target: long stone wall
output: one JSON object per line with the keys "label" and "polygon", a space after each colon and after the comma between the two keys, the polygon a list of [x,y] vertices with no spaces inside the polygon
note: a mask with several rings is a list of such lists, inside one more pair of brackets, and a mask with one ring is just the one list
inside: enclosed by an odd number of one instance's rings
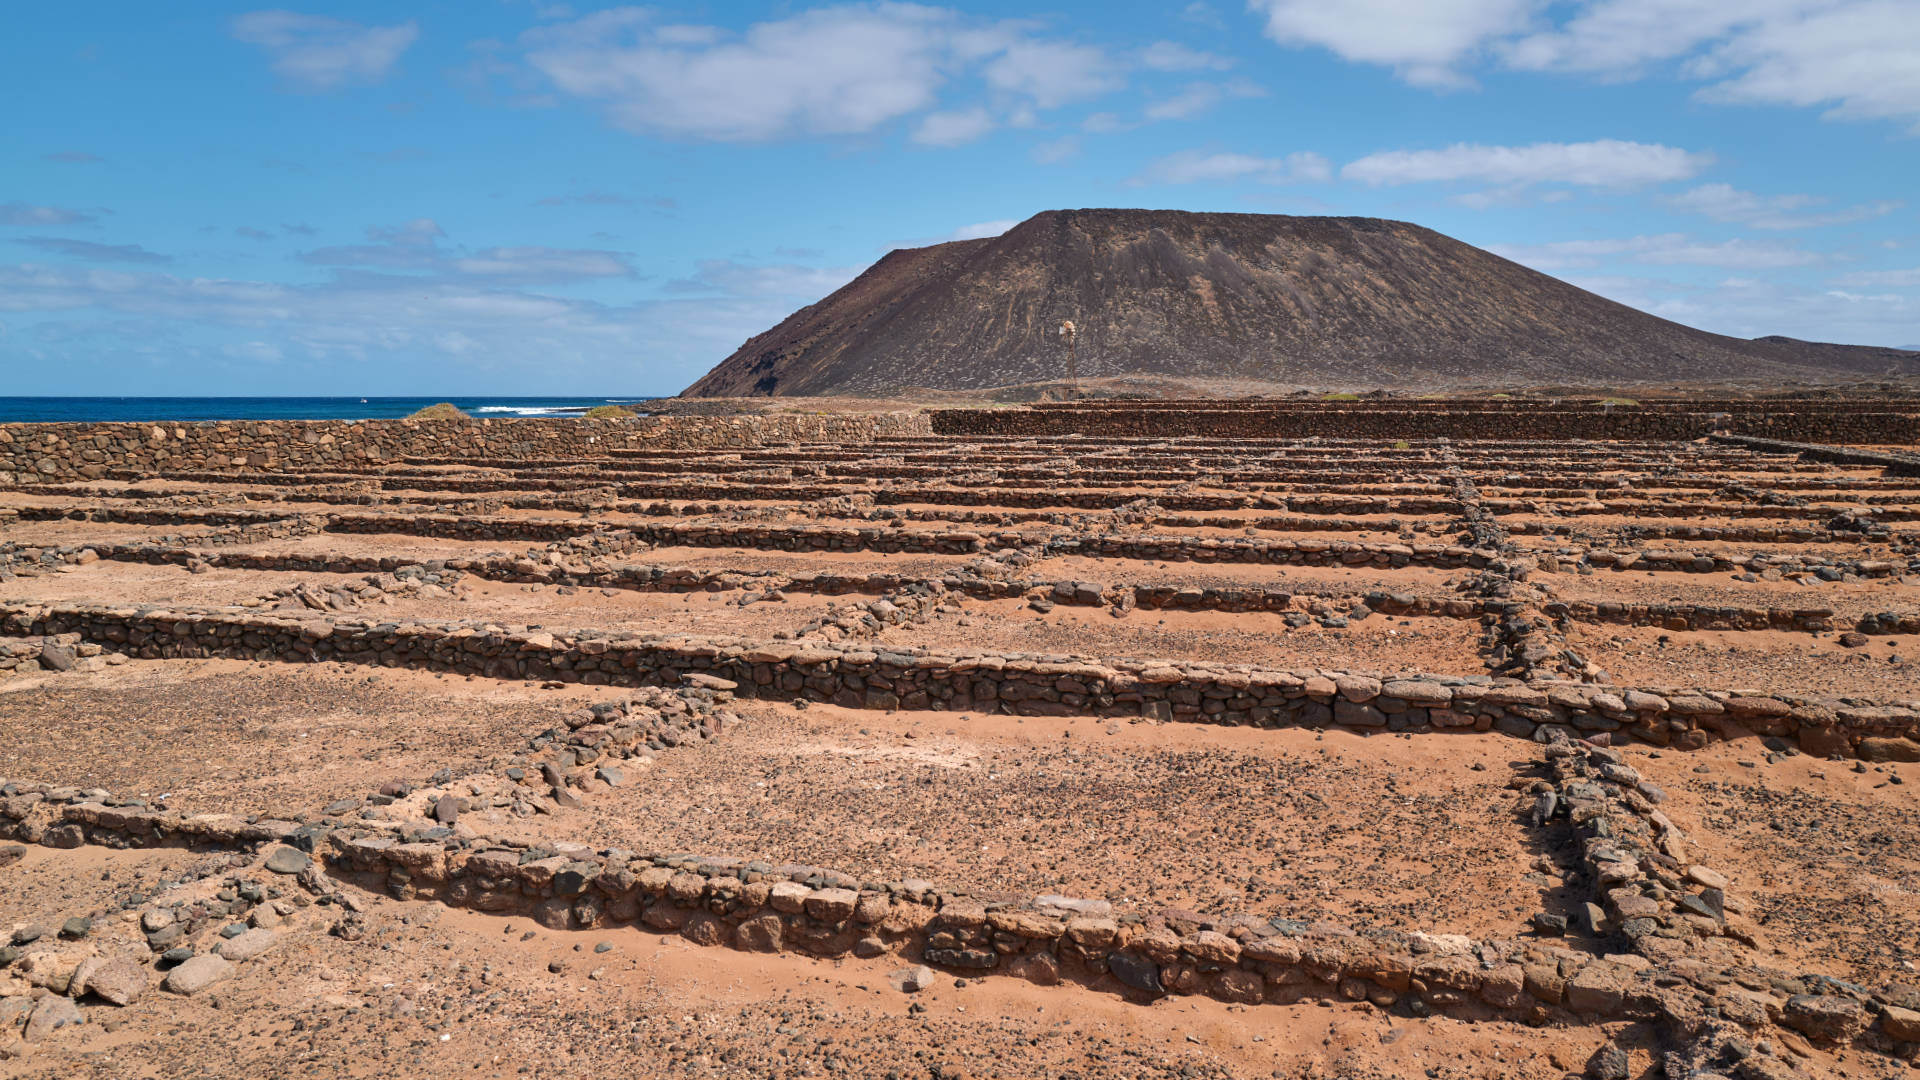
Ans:
{"label": "long stone wall", "polygon": [[[640,564],[557,564],[526,557],[484,557],[431,560],[431,566],[496,581],[673,593],[744,590],[877,595],[923,586],[987,601],[1033,596],[1062,605],[1200,611],[1283,613],[1302,610],[1296,600],[1313,601],[1318,594],[1267,587],[1108,585],[1095,582],[1030,578],[998,580],[962,572],[932,579],[899,574],[787,573],[771,570],[737,571]],[[424,564],[414,557],[351,555],[329,552],[272,552],[226,551],[143,543],[90,545],[49,561],[53,565],[78,564],[93,558],[124,562],[276,572],[363,574],[423,569]],[[1545,604],[1546,614],[1580,622],[1659,627],[1675,630],[1767,630],[1821,632],[1833,630],[1834,609],[1575,601]],[[1364,595],[1367,608],[1384,615],[1477,619],[1501,606],[1498,601],[1428,597],[1374,590]],[[1920,615],[1875,613],[1867,632],[1895,634],[1920,625]]]}
{"label": "long stone wall", "polygon": [[1388,439],[1693,440],[1716,432],[1813,443],[1908,445],[1920,444],[1920,404],[1862,401],[1851,409],[1832,409],[1792,402],[1760,406],[1747,402],[1705,402],[1669,407],[1556,406],[1543,403],[1447,403],[1424,407],[1404,402],[1285,403],[1225,402],[1118,402],[1023,409],[945,409],[932,414],[933,430],[940,435],[1021,437],[1080,435],[1152,438],[1295,438],[1318,437]]}
{"label": "long stone wall", "polygon": [[1125,912],[1106,901],[1053,896],[980,899],[923,881],[866,882],[831,869],[724,857],[603,851],[572,843],[529,845],[489,840],[413,839],[365,822],[333,828],[229,815],[190,816],[54,785],[0,781],[0,835],[61,847],[90,843],[122,847],[187,846],[241,848],[278,844],[313,851],[339,879],[401,899],[433,899],[452,906],[532,917],[552,930],[603,929],[629,924],[681,936],[698,945],[826,957],[896,955],[979,976],[1004,973],[1048,986],[1066,981],[1122,988],[1148,996],[1199,994],[1244,1005],[1416,995],[1425,1008],[1471,1018],[1591,1020],[1661,1016],[1661,988],[1622,967],[1549,942],[1475,941],[1455,935],[1353,929],[1335,923],[1179,911]]}
{"label": "long stone wall", "polygon": [[881,437],[921,436],[932,433],[926,413],[901,411],[888,413],[707,417],[651,417],[625,421],[591,421],[572,419],[297,421],[176,423],[0,424],[0,482],[98,477],[117,469],[147,474],[199,469],[300,470],[398,461],[410,457],[494,458],[506,460],[605,457],[613,450],[686,450],[743,449],[794,442],[867,443]]}
{"label": "long stone wall", "polygon": [[1687,688],[1633,689],[1459,676],[1265,670],[1244,666],[1003,654],[902,653],[813,643],[645,636],[601,631],[512,631],[482,623],[372,622],[242,615],[215,609],[65,606],[0,608],[0,631],[20,637],[78,633],[84,641],[136,658],[223,657],[301,662],[338,661],[486,676],[628,686],[675,685],[689,672],[734,682],[741,697],[803,698],[857,708],[998,710],[1025,715],[1103,715],[1270,727],[1294,725],[1399,731],[1497,731],[1524,738],[1620,733],[1663,746],[1698,749],[1718,733],[1745,732],[1796,739],[1806,752],[1914,760],[1919,754],[1920,701],[1826,700],[1758,691]]}
{"label": "long stone wall", "polygon": [[[272,849],[267,865],[345,912],[336,932],[351,925],[360,906],[331,884],[337,879],[402,900],[424,899],[490,913],[526,915],[559,932],[637,925],[700,945],[758,952],[919,960],[973,977],[1010,976],[1043,985],[1070,983],[1144,999],[1199,994],[1242,1005],[1362,1001],[1473,1020],[1498,1017],[1538,1025],[1648,1020],[1699,1060],[1754,1056],[1753,1035],[1775,1022],[1821,1044],[1897,1052],[1920,1024],[1903,987],[1882,990],[1768,967],[1723,875],[1690,861],[1688,837],[1656,807],[1666,796],[1606,747],[1560,740],[1545,746],[1549,779],[1535,782],[1530,827],[1569,828],[1595,899],[1581,906],[1582,930],[1610,946],[1599,954],[1556,942],[1537,916],[1538,938],[1484,939],[1240,913],[1207,915],[1176,908],[1133,912],[1101,899],[971,894],[922,880],[864,880],[823,867],[731,857],[600,849],[563,841],[514,841],[420,829],[406,822],[330,817],[301,821],[231,814],[184,814],[106,792],[0,778],[0,837],[57,847]],[[170,939],[149,937],[156,953]]]}

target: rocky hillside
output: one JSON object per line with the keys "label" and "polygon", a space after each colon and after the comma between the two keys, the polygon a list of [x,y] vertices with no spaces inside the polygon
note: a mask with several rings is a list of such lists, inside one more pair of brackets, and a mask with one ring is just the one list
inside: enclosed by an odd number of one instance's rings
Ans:
{"label": "rocky hillside", "polygon": [[1612,385],[1641,381],[1920,373],[1920,353],[1770,338],[1749,341],[1706,333],[1635,310],[1418,225],[1379,219],[1129,210],[1044,211],[998,237],[892,251],[849,285],[752,339],[686,391],[683,396],[886,395],[912,389],[971,390],[1061,378],[1068,360],[1059,325],[1074,321],[1081,377],[1140,375],[1324,385],[1406,386],[1427,383],[1566,383]]}

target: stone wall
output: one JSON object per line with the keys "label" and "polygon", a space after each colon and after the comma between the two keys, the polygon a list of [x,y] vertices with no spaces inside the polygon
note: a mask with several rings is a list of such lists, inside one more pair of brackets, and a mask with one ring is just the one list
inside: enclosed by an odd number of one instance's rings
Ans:
{"label": "stone wall", "polygon": [[[318,856],[337,878],[401,899],[426,899],[485,912],[529,915],[552,930],[603,929],[628,925],[679,935],[698,945],[826,957],[894,955],[975,976],[1010,975],[1045,985],[1073,982],[1148,996],[1203,995],[1244,1005],[1415,995],[1424,1007],[1469,1018],[1555,1016],[1567,1022],[1659,1015],[1659,991],[1651,979],[1630,979],[1623,993],[1610,964],[1584,980],[1577,973],[1602,961],[1552,943],[1371,930],[1247,914],[1207,915],[1173,909],[1141,913],[1118,910],[1108,901],[1052,896],[980,899],[923,881],[865,881],[822,867],[765,863],[741,858],[606,851],[564,841],[535,845],[499,841],[409,838],[371,823],[332,827],[229,815],[187,815],[53,785],[0,781],[0,836],[53,845],[248,847],[289,844]],[[1530,966],[1553,972],[1553,978],[1529,977]]]}
{"label": "stone wall", "polygon": [[1345,672],[1263,670],[1245,666],[1156,661],[1093,661],[1037,655],[903,653],[824,644],[643,636],[610,632],[511,631],[481,623],[371,622],[235,614],[217,609],[64,606],[0,608],[0,632],[24,637],[78,632],[82,639],[135,658],[223,657],[301,662],[338,661],[506,678],[630,686],[675,685],[689,673],[735,682],[740,696],[832,702],[846,707],[1000,711],[1025,715],[1143,716],[1161,720],[1261,726],[1341,726],[1388,731],[1497,731],[1524,738],[1615,733],[1682,749],[1703,747],[1716,733],[1745,732],[1796,739],[1807,753],[1914,759],[1920,701],[1833,701],[1782,694],[1695,688],[1634,690],[1572,683],[1528,683],[1477,676],[1405,675],[1381,677]]}
{"label": "stone wall", "polygon": [[930,434],[929,418],[922,412],[710,417],[652,417],[626,421],[590,421],[574,419],[287,421],[181,423],[0,424],[0,481],[94,478],[116,469],[145,474],[200,469],[299,470],[396,462],[409,457],[490,458],[506,460],[605,457],[613,450],[688,450],[743,449],[797,442],[868,443],[877,438]]}
{"label": "stone wall", "polygon": [[[96,544],[47,561],[54,565],[77,564],[94,558],[125,562],[277,572],[361,574],[444,569],[496,581],[672,593],[744,590],[879,595],[914,588],[930,588],[986,601],[1030,597],[1072,606],[1267,613],[1297,612],[1319,596],[1266,587],[1107,585],[1084,581],[986,578],[963,570],[937,579],[898,574],[788,573],[770,570],[712,570],[643,564],[573,565],[524,557],[451,558],[424,563],[414,557],[351,555],[329,552],[264,552],[205,550],[161,544]],[[1674,630],[1767,630],[1821,632],[1833,630],[1834,609],[1575,601],[1545,604],[1547,615],[1579,622],[1658,627]],[[1502,606],[1500,601],[1428,597],[1374,590],[1363,598],[1369,610],[1391,616],[1478,619]],[[1866,633],[1896,634],[1920,628],[1920,614],[1877,613],[1861,626]]]}
{"label": "stone wall", "polygon": [[[426,899],[488,913],[526,915],[557,931],[642,927],[702,946],[822,957],[899,958],[933,964],[971,977],[1010,976],[1043,985],[1070,983],[1147,1000],[1170,995],[1202,995],[1241,1005],[1366,1001],[1386,1010],[1404,1002],[1413,1013],[1571,1025],[1630,1019],[1655,1023],[1704,1058],[1726,1056],[1721,1043],[1774,1021],[1824,1045],[1864,1044],[1886,1053],[1908,1038],[1915,1018],[1887,992],[1768,967],[1757,954],[1753,923],[1734,914],[1725,877],[1691,862],[1687,838],[1656,806],[1666,797],[1608,748],[1560,741],[1545,747],[1551,778],[1534,783],[1533,829],[1564,821],[1572,832],[1594,900],[1579,906],[1583,929],[1610,946],[1599,954],[1556,941],[1536,916],[1540,937],[1479,939],[1427,932],[1352,928],[1339,922],[1183,910],[1129,911],[1104,900],[1057,896],[971,895],[922,880],[864,880],[823,867],[727,857],[601,849],[564,841],[515,841],[414,828],[403,822],[330,817],[305,821],[227,814],[186,814],[100,791],[0,778],[0,837],[57,847],[272,849],[266,864],[344,912],[334,932],[351,935],[360,906],[334,888],[329,877],[402,900]],[[1709,1013],[1738,1026],[1705,1024]]]}
{"label": "stone wall", "polygon": [[1425,406],[1397,401],[1322,403],[1195,402],[1107,402],[1020,409],[944,409],[932,413],[933,430],[940,435],[1017,437],[1081,435],[1151,438],[1360,438],[1394,440],[1431,439],[1650,440],[1687,441],[1718,432],[1815,443],[1913,445],[1920,442],[1920,403],[1861,401],[1848,408],[1830,408],[1828,403],[1701,402],[1667,406],[1612,407],[1515,403],[1453,402]]}

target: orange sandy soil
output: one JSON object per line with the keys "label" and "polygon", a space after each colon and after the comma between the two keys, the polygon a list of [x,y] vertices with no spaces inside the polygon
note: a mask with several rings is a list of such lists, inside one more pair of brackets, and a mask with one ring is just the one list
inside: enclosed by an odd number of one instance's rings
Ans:
{"label": "orange sandy soil", "polygon": [[1597,568],[1588,573],[1563,571],[1556,573],[1535,572],[1528,584],[1547,587],[1560,599],[1610,600],[1635,603],[1679,603],[1791,608],[1832,607],[1837,610],[1859,612],[1892,608],[1907,610],[1920,605],[1920,581],[1910,585],[1892,577],[1802,585],[1790,580],[1745,582],[1737,579],[1732,572],[1682,573]]}
{"label": "orange sandy soil", "polygon": [[1851,697],[1898,701],[1920,697],[1920,636],[1870,637],[1867,645],[1852,649],[1839,646],[1836,634],[1815,635],[1776,631],[1670,631],[1647,627],[1583,626],[1574,637],[1578,646],[1597,658],[1620,686],[1746,688],[1819,697]]}
{"label": "orange sandy soil", "polygon": [[1685,831],[1695,860],[1730,873],[1736,895],[1745,896],[1779,967],[1829,974],[1874,985],[1920,981],[1920,789],[1920,765],[1823,761],[1801,754],[1775,755],[1757,738],[1740,738],[1690,754],[1634,748],[1631,763],[1662,786],[1671,798],[1662,807]]}
{"label": "orange sandy soil", "polygon": [[767,703],[747,707],[748,725],[695,753],[663,753],[643,781],[597,794],[587,811],[556,814],[554,825],[600,846],[733,854],[827,866],[872,880],[920,877],[988,894],[1056,893],[1216,912],[1240,911],[1512,937],[1555,885],[1525,880],[1539,855],[1516,816],[1510,762],[1531,760],[1535,747],[1497,736],[1411,739],[1292,729],[1273,730],[928,712],[883,713]]}
{"label": "orange sandy soil", "polygon": [[1043,615],[1014,600],[968,602],[960,613],[939,612],[929,625],[887,627],[876,640],[886,645],[949,648],[961,641],[970,649],[1146,659],[1159,657],[1284,668],[1331,668],[1373,671],[1465,672],[1479,669],[1477,621],[1448,618],[1403,618],[1375,615],[1338,630],[1317,625],[1289,630],[1279,614],[1138,609],[1119,619],[1103,608],[1060,606]]}
{"label": "orange sandy soil", "polygon": [[[139,660],[101,670],[0,678],[0,775],[160,795],[174,808],[307,818],[393,778],[474,797],[457,831],[812,863],[879,880],[919,877],[988,894],[1042,892],[1473,935],[1515,936],[1535,910],[1567,912],[1586,895],[1563,825],[1529,828],[1517,789],[1539,748],[1495,735],[1394,735],[735,703],[744,720],[712,740],[623,761],[620,784],[585,783],[578,810],[504,797],[505,769],[569,711],[631,693],[347,666]],[[355,892],[368,909],[364,939],[329,937],[338,909],[301,907],[281,945],[202,997],[152,993],[126,1010],[88,1004],[86,1022],[32,1046],[0,1042],[0,1077],[498,1076],[1219,1077],[1557,1080],[1578,1072],[1609,1033],[1635,1047],[1634,1075],[1654,1075],[1647,1031],[1629,1027],[1540,1028],[1390,1016],[1366,1004],[1240,1007],[1187,998],[1139,1005],[1101,989],[951,977],[911,998],[886,985],[902,957],[829,961],[706,949],[639,930],[576,932]],[[1920,766],[1817,762],[1749,738],[1690,754],[1629,745],[1630,760],[1669,794],[1663,807],[1689,834],[1696,859],[1729,875],[1778,965],[1878,984],[1919,981],[1920,820],[1912,797]],[[1278,616],[1059,607],[1042,617],[1020,601],[968,601],[926,623],[882,630],[877,644],[1229,661],[1291,667],[1482,674],[1478,620],[1369,618],[1344,630],[1284,629]],[[1741,687],[1900,700],[1920,696],[1920,641],[1880,638],[1849,651],[1830,634],[1688,632],[1575,624],[1569,641],[1620,683]],[[154,896],[207,895],[234,874],[303,897],[290,883],[210,854],[31,849],[0,873],[0,929],[93,914],[97,930],[64,950],[145,951],[133,918]],[[467,580],[458,599],[402,599],[341,613],[361,619],[435,618],[766,637],[862,595],[736,605],[740,595],[579,591]],[[1536,574],[1558,598],[1838,609],[1841,630],[1868,611],[1920,609],[1920,586],[1887,580],[1808,587],[1703,574]],[[1443,597],[1472,572],[1057,558],[1020,568],[1018,577],[1157,585],[1240,585],[1355,598],[1374,588]],[[299,582],[357,581],[359,576],[98,564],[0,584],[0,598],[230,605]],[[670,547],[624,555],[622,561],[713,570],[943,575],[977,557]],[[245,549],[435,558],[521,555],[544,544],[322,533]],[[25,545],[150,540],[212,530],[63,521],[7,526],[0,541]],[[1887,1059],[1853,1053],[1797,1059],[1816,1078],[1889,1074]],[[1500,474],[1554,469],[1525,454],[1483,459],[1462,449],[1463,464],[1493,498]],[[703,520],[875,525],[863,519],[806,519],[776,504],[738,505]],[[1599,461],[1558,467],[1569,485],[1652,468],[1657,452],[1621,470]],[[1454,540],[1459,528],[1444,517],[1408,515],[1421,542]],[[1762,488],[1783,475],[1874,476],[1822,467],[1789,474],[1729,471]],[[1383,526],[1358,533],[1262,533],[1321,540],[1400,538]],[[1409,482],[1443,467],[1439,457],[1390,464]],[[275,494],[273,485],[185,485],[176,491]],[[327,504],[237,501],[227,505],[325,514]],[[1171,484],[1087,484],[1088,489],[1153,496]],[[1768,548],[1866,556],[1870,548],[1810,543]],[[99,502],[99,498],[5,495],[6,505]],[[455,506],[342,506],[338,510],[454,513]],[[405,818],[419,811],[420,793],[371,814]],[[1061,509],[1061,521],[1100,527],[1101,513]],[[1846,505],[1848,492],[1795,491],[1816,502]],[[527,519],[575,519],[569,511],[499,511]],[[1558,538],[1516,537],[1520,549],[1559,547]],[[1015,530],[1039,540],[1062,527],[1040,523]],[[1571,517],[1575,530],[1605,528],[1605,519]],[[1126,526],[1127,535],[1188,531]]]}
{"label": "orange sandy soil", "polygon": [[[353,942],[327,933],[342,917],[336,907],[300,906],[279,930],[279,947],[239,966],[232,978],[191,999],[153,991],[126,1009],[89,1008],[87,1022],[32,1045],[11,1043],[0,1076],[185,1078],[461,1076],[500,1078],[606,1075],[793,1078],[831,1075],[966,1078],[1056,1077],[1173,1080],[1274,1077],[1284,1080],[1557,1080],[1577,1071],[1610,1034],[1632,1049],[1636,1071],[1655,1065],[1651,1033],[1631,1025],[1535,1029],[1512,1023],[1400,1018],[1363,1003],[1248,1007],[1195,998],[1165,998],[1147,1007],[1095,989],[937,976],[931,987],[909,998],[885,981],[900,958],[822,960],[707,948],[635,929],[556,933],[523,918],[479,914],[356,891],[366,934]],[[88,940],[60,947],[68,955],[142,950],[131,894],[169,903],[206,897],[231,878],[297,897],[260,868],[182,852],[51,851],[34,847],[0,879],[0,926],[85,914],[97,920]],[[1821,1079],[1855,1075],[1847,1058],[1815,1053],[1797,1062]],[[190,869],[212,876],[166,888]]]}
{"label": "orange sandy soil", "polygon": [[585,703],[623,699],[617,687],[544,689],[533,685],[331,663],[300,666],[232,660],[136,661],[96,673],[45,673],[0,681],[0,776],[106,789],[122,796],[168,796],[168,806],[192,812],[266,812],[284,818],[309,818],[334,799],[365,796],[386,779],[422,780],[444,767],[460,775],[503,767],[507,758],[525,751],[528,738],[561,724],[564,713]]}
{"label": "orange sandy soil", "polygon": [[[581,588],[562,594],[557,586],[511,583],[468,578],[460,582],[458,598],[391,597],[392,603],[375,603],[331,613],[337,617],[371,619],[479,620],[559,629],[584,627],[628,630],[640,633],[686,633],[764,638],[797,625],[828,607],[834,598],[806,592],[792,592],[786,601],[738,605],[748,591],[677,593]],[[0,584],[0,597],[9,602],[229,606],[309,582],[322,586],[363,584],[367,575],[216,568],[196,575],[179,566],[99,561],[78,570]],[[257,609],[282,614],[318,614],[295,604]]]}

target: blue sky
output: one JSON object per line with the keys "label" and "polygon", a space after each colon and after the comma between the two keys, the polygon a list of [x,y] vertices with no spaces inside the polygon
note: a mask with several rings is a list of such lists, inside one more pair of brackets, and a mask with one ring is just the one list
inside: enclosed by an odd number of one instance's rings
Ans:
{"label": "blue sky", "polygon": [[888,249],[994,233],[1044,208],[1111,206],[1382,216],[1416,221],[1663,316],[1719,332],[1920,347],[1920,5],[1910,0],[1269,0],[1150,4],[693,4],[614,8],[508,0],[335,4],[269,10],[244,5],[121,3],[14,5],[0,39],[0,362],[13,394],[636,394],[676,392],[752,335],[842,284]]}

